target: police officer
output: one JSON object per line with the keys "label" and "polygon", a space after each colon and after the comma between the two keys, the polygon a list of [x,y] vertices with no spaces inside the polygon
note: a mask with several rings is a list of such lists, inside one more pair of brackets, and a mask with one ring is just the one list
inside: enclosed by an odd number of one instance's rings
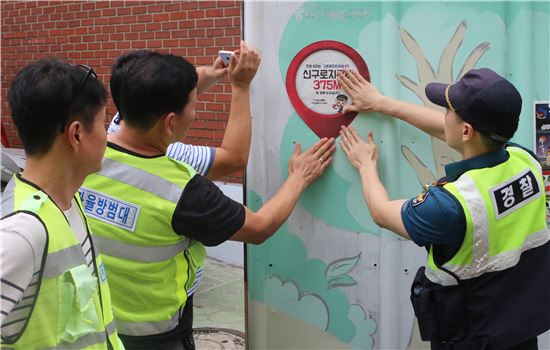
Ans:
{"label": "police officer", "polygon": [[2,348],[27,349],[123,349],[115,327],[104,266],[92,241],[79,198],[75,194],[87,175],[100,169],[102,156],[106,146],[105,117],[106,91],[91,68],[75,66],[56,59],[44,59],[28,65],[19,72],[9,88],[8,95],[12,116],[26,153],[26,166],[23,172],[14,176],[5,189],[2,199],[3,218],[0,223],[2,227],[2,243],[0,247],[2,266],[0,271],[1,281]]}
{"label": "police officer", "polygon": [[341,144],[352,165],[360,172],[365,199],[374,221],[380,226],[386,228],[428,250],[427,265],[418,270],[411,289],[411,298],[423,340],[430,340],[433,349],[537,349],[537,336],[550,328],[550,234],[546,222],[544,186],[540,165],[532,152],[508,141],[517,130],[522,102],[520,94],[512,84],[491,70],[482,68],[470,70],[454,84],[430,83],[425,88],[426,97],[435,104],[446,108],[446,114],[383,96],[377,89],[358,74],[348,71],[340,75],[340,81],[355,103],[347,110],[380,112],[403,120],[443,140],[462,155],[463,160],[445,166],[446,176],[412,200],[390,200],[377,174],[378,153],[371,132],[365,142],[352,127],[343,127]]}
{"label": "police officer", "polygon": [[[192,293],[200,279],[201,270],[205,257],[205,245],[214,246],[230,240],[252,243],[261,243],[275,233],[290,214],[302,192],[321,175],[331,161],[335,142],[324,138],[302,154],[298,145],[289,163],[289,176],[276,195],[255,213],[225,196],[216,185],[198,174],[188,165],[165,156],[168,145],[184,137],[195,116],[197,74],[195,68],[188,61],[175,55],[155,53],[147,56],[134,63],[122,86],[120,108],[125,120],[119,132],[109,135],[101,171],[87,178],[81,190],[85,212],[91,219],[95,242],[100,246],[112,283],[113,305],[115,317],[122,341],[127,349],[194,349],[192,330]],[[238,55],[234,55],[228,68],[233,94],[232,103],[249,115],[249,87],[259,65],[259,55],[243,41]]]}

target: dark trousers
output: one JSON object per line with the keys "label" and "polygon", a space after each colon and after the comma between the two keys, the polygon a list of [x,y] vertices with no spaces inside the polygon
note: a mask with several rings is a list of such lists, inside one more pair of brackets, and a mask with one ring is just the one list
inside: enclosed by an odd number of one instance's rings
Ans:
{"label": "dark trousers", "polygon": [[537,337],[533,338],[518,344],[511,345],[504,348],[496,348],[489,345],[484,341],[475,342],[471,342],[467,344],[461,343],[455,344],[445,343],[431,342],[431,349],[434,350],[538,350],[538,341]]}
{"label": "dark trousers", "polygon": [[195,345],[193,337],[193,295],[187,299],[185,306],[181,312],[179,323],[176,328],[166,333],[147,336],[131,336],[118,334],[123,343],[126,350],[195,350]]}
{"label": "dark trousers", "polygon": [[514,345],[510,347],[505,348],[505,350],[538,350],[538,341],[537,337],[536,337],[524,342],[520,344]]}

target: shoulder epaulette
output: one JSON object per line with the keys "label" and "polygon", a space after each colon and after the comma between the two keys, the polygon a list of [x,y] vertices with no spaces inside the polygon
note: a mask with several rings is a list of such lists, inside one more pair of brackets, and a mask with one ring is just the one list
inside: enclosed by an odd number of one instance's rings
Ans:
{"label": "shoulder epaulette", "polygon": [[432,183],[432,186],[437,186],[441,187],[449,183],[447,176],[445,176],[436,181]]}
{"label": "shoulder epaulette", "polygon": [[27,210],[36,213],[39,211],[41,206],[47,201],[48,197],[45,193],[41,191],[38,191],[31,194],[24,199],[21,204],[19,209],[22,210]]}

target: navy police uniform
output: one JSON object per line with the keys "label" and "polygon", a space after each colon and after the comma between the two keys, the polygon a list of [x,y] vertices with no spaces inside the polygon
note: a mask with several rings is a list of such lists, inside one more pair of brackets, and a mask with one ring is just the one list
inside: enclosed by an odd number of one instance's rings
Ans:
{"label": "navy police uniform", "polygon": [[[411,295],[423,340],[432,340],[432,349],[537,349],[537,335],[550,327],[550,242],[540,246],[524,251],[518,264],[505,270],[486,273],[474,278],[462,280],[458,279],[458,286],[444,287],[433,283],[426,278],[424,268],[416,276]],[[432,250],[435,263],[439,268],[451,259],[460,249],[466,234],[466,218],[463,207],[456,198],[443,187],[446,183],[455,181],[463,174],[470,170],[492,168],[507,161],[511,155],[504,147],[501,149],[447,165],[445,169],[447,176],[419,196],[404,203],[401,214],[404,225],[410,237],[418,245]],[[519,314],[531,312],[521,326],[517,327]],[[544,188],[541,193],[544,197]]]}

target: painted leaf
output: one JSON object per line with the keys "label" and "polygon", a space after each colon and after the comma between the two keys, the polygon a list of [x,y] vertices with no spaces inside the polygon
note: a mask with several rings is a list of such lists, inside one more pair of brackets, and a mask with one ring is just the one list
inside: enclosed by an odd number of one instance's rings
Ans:
{"label": "painted leaf", "polygon": [[325,274],[328,281],[332,280],[336,277],[347,275],[357,264],[360,258],[361,254],[360,252],[357,256],[349,258],[345,258],[336,260],[330,263],[327,267]]}
{"label": "painted leaf", "polygon": [[356,285],[357,283],[351,276],[347,275],[339,275],[341,276],[336,276],[330,280],[328,282],[328,288],[343,287]]}

